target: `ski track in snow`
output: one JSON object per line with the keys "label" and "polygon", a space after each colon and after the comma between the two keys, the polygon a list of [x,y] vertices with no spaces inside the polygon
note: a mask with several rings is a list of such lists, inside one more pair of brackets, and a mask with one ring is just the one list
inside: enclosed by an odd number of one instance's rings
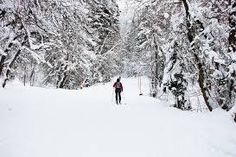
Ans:
{"label": "ski track in snow", "polygon": [[122,157],[211,157],[236,157],[236,126],[228,113],[221,110],[216,110],[211,113],[206,113],[184,112],[168,106],[166,102],[162,102],[147,96],[149,89],[148,79],[144,79],[144,96],[138,96],[138,82],[136,78],[130,79],[121,79],[124,87],[123,104],[118,106],[114,104],[114,94],[112,91],[112,83],[102,84],[80,90],[47,89],[32,87],[24,87],[12,84],[5,89],[0,88],[0,157]]}

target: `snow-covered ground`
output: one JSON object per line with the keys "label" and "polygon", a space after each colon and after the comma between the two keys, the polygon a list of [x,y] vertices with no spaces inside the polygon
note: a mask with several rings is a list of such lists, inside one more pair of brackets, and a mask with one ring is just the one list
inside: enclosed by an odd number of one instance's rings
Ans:
{"label": "snow-covered ground", "polygon": [[112,83],[96,85],[96,86],[80,90],[42,89],[44,88],[26,87],[16,84],[9,84],[6,89],[0,89],[0,157],[236,157],[236,126],[229,113],[219,110],[209,113],[184,112],[168,106],[165,102],[154,99],[147,96],[149,84],[146,78],[143,82],[144,96],[138,96],[138,80],[134,78],[132,79],[122,79],[124,87],[123,104],[118,106],[114,104],[112,88]]}

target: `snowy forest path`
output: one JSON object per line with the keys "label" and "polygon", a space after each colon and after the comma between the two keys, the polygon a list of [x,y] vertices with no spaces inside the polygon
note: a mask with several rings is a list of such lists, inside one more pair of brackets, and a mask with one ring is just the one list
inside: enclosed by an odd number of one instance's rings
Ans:
{"label": "snowy forest path", "polygon": [[111,101],[113,89],[112,85],[114,82],[98,85],[80,90],[61,90],[13,86],[6,89],[0,89],[1,100],[0,109],[0,149],[0,156],[9,157],[78,157],[135,157],[171,157],[175,156],[188,157],[221,157],[223,156],[232,157],[236,156],[235,148],[236,144],[235,125],[230,120],[231,118],[221,111],[216,111],[211,114],[202,114],[190,112],[183,112],[171,107],[164,102],[148,97],[149,87],[148,79],[143,79],[143,96],[139,96],[137,77],[132,79],[122,79],[125,99],[123,101],[128,105],[117,105]]}

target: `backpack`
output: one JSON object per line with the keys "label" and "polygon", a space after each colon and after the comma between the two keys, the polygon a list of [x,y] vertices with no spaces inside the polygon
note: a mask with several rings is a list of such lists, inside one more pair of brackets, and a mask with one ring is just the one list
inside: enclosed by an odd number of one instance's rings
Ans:
{"label": "backpack", "polygon": [[115,88],[119,88],[120,90],[121,86],[121,82],[116,82],[115,87]]}

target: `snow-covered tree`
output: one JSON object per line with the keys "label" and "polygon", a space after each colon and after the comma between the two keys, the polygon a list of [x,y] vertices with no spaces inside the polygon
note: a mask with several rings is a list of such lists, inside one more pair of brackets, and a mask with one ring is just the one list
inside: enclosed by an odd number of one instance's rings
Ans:
{"label": "snow-covered tree", "polygon": [[44,23],[40,19],[40,17],[35,14],[40,15],[41,12],[39,4],[35,1],[27,0],[29,1],[13,1],[15,0],[6,1],[2,0],[0,4],[1,18],[1,38],[0,45],[1,45],[0,49],[1,53],[0,54],[1,58],[0,63],[0,75],[3,76],[3,82],[2,86],[5,87],[7,80],[11,78],[11,77],[15,77],[14,73],[19,69],[23,67],[23,70],[27,68],[27,64],[33,64],[41,62],[45,62],[44,58],[43,58],[45,50],[51,46],[47,39],[47,34],[45,30],[40,26]]}
{"label": "snow-covered tree", "polygon": [[[162,91],[166,92],[170,91],[174,96],[176,101],[175,104],[178,108],[185,109],[189,109],[190,98],[188,92],[193,87],[198,87],[198,92],[201,93],[202,99],[210,111],[215,108],[220,106],[225,109],[229,110],[233,105],[235,98],[233,89],[235,86],[235,64],[234,39],[235,21],[234,23],[235,6],[234,2],[228,1],[208,1],[204,0],[198,1],[185,0],[177,1],[160,1],[156,0],[150,2],[144,1],[141,7],[133,19],[133,24],[128,34],[128,40],[132,42],[127,44],[127,53],[132,54],[130,58],[136,61],[135,67],[139,66],[139,59],[142,61],[150,59],[148,67],[144,70],[148,72],[152,79],[152,95],[155,96]],[[181,107],[180,103],[184,103]],[[180,102],[179,100],[184,100]]]}
{"label": "snow-covered tree", "polygon": [[[97,82],[102,82],[110,80],[111,76],[118,73],[116,70],[120,68],[119,47],[120,38],[118,22],[119,12],[118,7],[115,1],[111,0],[97,1],[99,0],[81,1],[72,0],[70,1],[65,0],[51,1],[44,0],[40,1],[35,0],[17,1],[13,0],[7,1],[4,0],[0,2],[1,33],[0,65],[0,74],[2,77],[4,87],[8,79],[13,78],[19,78],[32,85],[51,85],[60,88],[77,88],[83,86],[89,78],[91,85]],[[98,75],[99,79],[96,78]]]}
{"label": "snow-covered tree", "polygon": [[87,1],[90,11],[88,15],[88,25],[91,31],[89,32],[93,35],[92,39],[94,43],[91,48],[95,54],[94,63],[90,70],[92,74],[90,78],[90,82],[104,82],[110,81],[111,77],[115,74],[119,73],[120,66],[117,67],[117,61],[122,59],[119,57],[120,37],[119,20],[118,22],[119,14],[119,10],[118,6],[114,0],[90,0]]}

